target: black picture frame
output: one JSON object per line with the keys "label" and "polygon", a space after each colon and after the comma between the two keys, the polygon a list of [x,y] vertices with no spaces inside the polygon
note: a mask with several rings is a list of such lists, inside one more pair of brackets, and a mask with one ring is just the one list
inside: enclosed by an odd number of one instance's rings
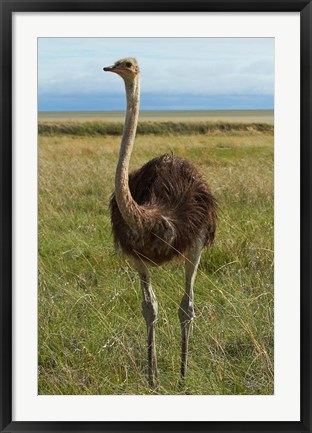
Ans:
{"label": "black picture frame", "polygon": [[[0,149],[1,179],[1,209],[0,232],[1,240],[0,263],[1,288],[0,295],[1,320],[0,341],[1,345],[0,386],[0,403],[1,407],[0,420],[1,432],[68,432],[72,431],[99,432],[113,432],[148,431],[159,432],[180,431],[187,432],[195,431],[224,432],[228,431],[269,432],[312,431],[311,414],[311,299],[310,291],[311,285],[311,167],[311,60],[311,37],[312,8],[311,0],[247,0],[161,1],[144,1],[95,0],[91,1],[81,0],[69,1],[19,0],[0,0],[1,24],[1,114],[0,118],[1,144]],[[14,12],[95,12],[97,11],[130,12],[198,12],[202,11],[235,12],[300,12],[300,21],[301,115],[300,150],[301,188],[300,192],[301,204],[301,231],[300,240],[301,266],[300,270],[301,282],[301,321],[300,325],[301,333],[300,341],[301,345],[301,418],[299,422],[47,422],[12,422],[12,234],[12,16]]]}

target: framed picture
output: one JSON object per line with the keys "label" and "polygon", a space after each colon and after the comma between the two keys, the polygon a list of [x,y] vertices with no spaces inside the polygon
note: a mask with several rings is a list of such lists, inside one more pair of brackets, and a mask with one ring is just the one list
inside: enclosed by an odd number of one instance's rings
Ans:
{"label": "framed picture", "polygon": [[158,2],[80,1],[1,1],[2,57],[1,118],[1,432],[67,431],[311,431],[310,287],[311,47],[311,1],[252,1]]}

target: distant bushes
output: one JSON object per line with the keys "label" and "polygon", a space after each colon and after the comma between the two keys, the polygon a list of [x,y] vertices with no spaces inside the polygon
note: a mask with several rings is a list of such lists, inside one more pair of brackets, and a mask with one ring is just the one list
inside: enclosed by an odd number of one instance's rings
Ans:
{"label": "distant bushes", "polygon": [[[225,122],[184,122],[162,121],[157,122],[153,121],[143,121],[138,124],[137,134],[153,134],[158,135],[179,134],[183,135],[194,134],[215,134],[219,133],[240,131],[253,132],[269,132],[273,133],[274,129],[273,125],[265,123],[247,123]],[[40,121],[38,127],[38,133],[45,136],[56,135],[62,135],[66,134],[71,135],[86,136],[109,135],[121,135],[123,130],[123,123],[119,122],[106,122],[94,121],[76,122],[70,121],[62,122],[60,121],[50,122]]]}

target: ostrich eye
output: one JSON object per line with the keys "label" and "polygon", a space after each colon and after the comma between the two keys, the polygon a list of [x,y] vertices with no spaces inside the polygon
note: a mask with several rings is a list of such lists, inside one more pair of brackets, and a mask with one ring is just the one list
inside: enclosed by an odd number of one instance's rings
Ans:
{"label": "ostrich eye", "polygon": [[132,63],[130,62],[126,62],[126,65],[129,69],[132,65]]}

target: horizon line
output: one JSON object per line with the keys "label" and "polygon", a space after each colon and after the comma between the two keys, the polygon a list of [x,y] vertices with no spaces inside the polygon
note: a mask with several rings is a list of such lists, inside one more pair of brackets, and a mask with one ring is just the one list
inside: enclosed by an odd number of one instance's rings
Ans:
{"label": "horizon line", "polygon": [[[152,109],[154,110],[146,109],[148,110],[141,109],[140,112],[153,112],[157,111],[161,112],[172,111],[176,112],[189,111],[205,112],[210,111],[210,112],[227,111],[232,111],[230,112],[237,111],[274,111],[274,108],[258,108],[260,109],[255,108],[249,109],[251,108],[240,108],[238,109]],[[83,110],[68,110],[64,109],[66,110],[38,110],[38,113],[61,112],[92,112],[123,113],[126,111],[124,110],[91,110],[87,109]]]}

